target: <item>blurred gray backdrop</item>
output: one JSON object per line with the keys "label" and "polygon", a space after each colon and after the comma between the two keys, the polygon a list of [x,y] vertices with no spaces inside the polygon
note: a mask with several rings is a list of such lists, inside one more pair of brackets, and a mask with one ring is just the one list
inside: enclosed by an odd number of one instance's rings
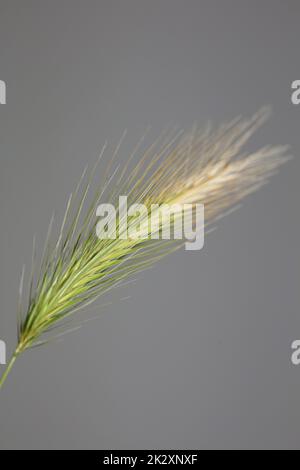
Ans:
{"label": "blurred gray backdrop", "polygon": [[299,25],[300,3],[296,0],[66,0],[0,0],[0,78],[7,83],[7,104],[0,106],[0,196],[1,223],[0,238],[0,338],[6,341],[10,353],[15,345],[17,294],[22,263],[30,263],[33,234],[42,244],[53,209],[60,215],[86,163],[93,164],[106,138],[112,146],[127,127],[129,143],[121,157],[125,162],[130,144],[134,145],[149,124],[156,133],[171,122],[187,128],[196,121],[202,126],[210,119],[216,124],[240,114],[249,116],[265,104],[273,105],[273,118],[252,140],[253,148],[265,144],[290,144],[294,157],[264,189],[247,199],[242,209],[218,223],[218,229],[205,239],[205,248],[200,252],[181,251],[142,275],[137,284],[124,290],[132,299],[115,302],[107,309],[91,308],[90,313],[100,312],[101,317],[57,344],[27,353],[19,359],[0,397],[0,449],[54,449],[233,448],[299,448],[300,390],[300,369],[291,364],[291,342],[300,338],[299,283],[300,252],[299,245],[300,108],[291,104],[291,82],[299,78]]}

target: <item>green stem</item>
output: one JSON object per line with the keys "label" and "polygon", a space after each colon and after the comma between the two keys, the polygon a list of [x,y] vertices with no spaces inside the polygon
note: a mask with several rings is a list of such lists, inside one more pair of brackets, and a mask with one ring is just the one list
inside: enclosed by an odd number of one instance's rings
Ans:
{"label": "green stem", "polygon": [[6,368],[6,369],[3,374],[0,380],[0,390],[5,382],[15,362],[18,355],[18,354],[17,350],[16,350]]}

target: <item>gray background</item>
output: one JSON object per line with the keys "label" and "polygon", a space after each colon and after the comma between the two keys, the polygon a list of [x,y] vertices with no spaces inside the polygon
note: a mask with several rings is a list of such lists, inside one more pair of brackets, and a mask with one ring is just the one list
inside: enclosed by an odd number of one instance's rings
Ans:
{"label": "gray background", "polygon": [[203,125],[209,118],[217,123],[240,114],[250,115],[266,104],[272,104],[274,113],[272,119],[253,139],[254,144],[290,144],[295,157],[266,188],[246,200],[242,209],[219,223],[218,230],[206,238],[204,251],[177,253],[143,275],[135,287],[129,287],[124,294],[133,296],[129,301],[117,302],[101,314],[101,318],[53,346],[26,353],[18,362],[0,396],[0,447],[4,449],[105,448],[117,449],[144,448],[299,448],[300,390],[300,369],[291,364],[291,342],[300,337],[299,294],[299,232],[300,108],[290,103],[290,84],[299,78],[299,1],[255,0],[190,0],[6,1],[0,0],[0,78],[8,83],[7,105],[0,107],[0,208],[1,212],[0,249],[0,335],[12,352],[15,342],[17,290],[22,263],[30,261],[33,233],[42,243],[53,208],[60,213],[85,164],[94,162],[105,138],[114,143],[126,127],[133,145],[149,123],[157,132],[172,120],[186,128],[196,120]]}

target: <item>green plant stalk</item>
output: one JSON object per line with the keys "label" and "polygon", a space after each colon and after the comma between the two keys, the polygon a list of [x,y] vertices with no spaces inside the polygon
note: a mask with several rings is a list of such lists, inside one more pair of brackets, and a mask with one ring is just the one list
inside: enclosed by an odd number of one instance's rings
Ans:
{"label": "green plant stalk", "polygon": [[1,390],[16,360],[19,354],[18,347],[12,356],[2,376],[0,380],[0,390]]}

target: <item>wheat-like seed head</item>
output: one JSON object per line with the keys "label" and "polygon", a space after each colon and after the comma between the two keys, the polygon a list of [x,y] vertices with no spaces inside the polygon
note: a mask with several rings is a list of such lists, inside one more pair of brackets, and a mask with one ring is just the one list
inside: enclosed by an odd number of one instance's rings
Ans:
{"label": "wheat-like seed head", "polygon": [[[205,207],[205,225],[213,222],[217,216],[263,185],[279,166],[287,160],[287,147],[266,147],[248,155],[243,149],[245,144],[253,133],[266,119],[268,112],[264,109],[249,120],[237,119],[213,131],[209,127],[202,132],[194,129],[190,132],[171,135],[163,133],[158,140],[145,151],[143,156],[137,163],[133,163],[140,148],[139,144],[123,168],[112,170],[121,142],[116,149],[104,180],[88,209],[85,207],[96,165],[86,183],[84,173],[74,194],[70,197],[58,239],[51,249],[49,230],[39,273],[32,273],[28,304],[25,310],[20,312],[18,332],[19,337],[15,357],[29,347],[43,344],[53,329],[60,325],[65,325],[63,321],[136,272],[146,268],[178,246],[178,242],[154,241],[142,239],[98,239],[96,235],[95,209],[100,201],[109,196],[109,202],[115,202],[120,194],[127,194],[129,203],[144,203],[148,208],[152,204],[167,204],[203,203]],[[22,275],[20,294],[24,276]],[[148,219],[144,225],[148,228]]]}

